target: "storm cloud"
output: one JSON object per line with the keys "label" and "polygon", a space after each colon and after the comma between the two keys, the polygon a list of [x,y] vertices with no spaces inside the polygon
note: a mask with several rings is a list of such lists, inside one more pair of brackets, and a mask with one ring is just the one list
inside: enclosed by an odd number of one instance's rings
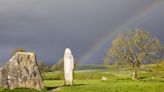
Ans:
{"label": "storm cloud", "polygon": [[[24,48],[28,51],[36,51],[38,60],[42,60],[48,64],[51,64],[57,62],[57,60],[63,57],[64,49],[68,47],[71,48],[75,56],[76,61],[79,61],[88,50],[95,44],[102,39],[104,35],[113,31],[117,26],[121,25],[130,18],[137,15],[138,13],[142,11],[147,7],[152,5],[158,1],[154,0],[94,0],[0,0],[0,65],[4,64],[9,60],[11,52],[16,48]],[[143,16],[142,20],[136,21],[128,26],[128,28],[142,28],[160,38],[163,43],[164,41],[163,31],[164,27],[164,11],[163,13],[164,5],[164,1],[160,0],[160,6],[148,13]],[[87,61],[87,63],[103,63],[103,57],[107,48],[111,46],[111,42],[107,44],[102,48],[99,48],[96,54]]]}

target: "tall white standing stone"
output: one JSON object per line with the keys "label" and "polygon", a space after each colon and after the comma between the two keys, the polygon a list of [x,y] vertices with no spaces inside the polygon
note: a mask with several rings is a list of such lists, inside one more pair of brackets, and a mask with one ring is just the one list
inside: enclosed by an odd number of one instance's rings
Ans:
{"label": "tall white standing stone", "polygon": [[73,75],[74,63],[74,59],[70,49],[68,48],[65,49],[64,58],[64,73],[65,85],[73,85]]}

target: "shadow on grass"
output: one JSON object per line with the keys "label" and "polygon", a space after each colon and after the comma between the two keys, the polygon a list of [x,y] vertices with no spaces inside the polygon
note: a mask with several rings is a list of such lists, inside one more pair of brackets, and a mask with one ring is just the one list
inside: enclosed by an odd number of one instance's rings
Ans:
{"label": "shadow on grass", "polygon": [[78,86],[87,85],[89,84],[75,84],[72,86]]}
{"label": "shadow on grass", "polygon": [[45,88],[48,90],[53,90],[58,89],[64,87],[73,87],[80,86],[89,85],[87,84],[75,84],[71,86],[64,85],[60,86],[48,87]]}
{"label": "shadow on grass", "polygon": [[140,77],[137,79],[142,80],[147,79],[147,77]]}
{"label": "shadow on grass", "polygon": [[63,86],[56,86],[54,87],[49,87],[45,88],[48,90],[52,90],[57,89]]}
{"label": "shadow on grass", "polygon": [[12,90],[10,89],[4,89],[0,90],[0,92],[46,92],[46,90],[41,90],[41,91],[33,89],[23,88],[17,88],[13,89]]}

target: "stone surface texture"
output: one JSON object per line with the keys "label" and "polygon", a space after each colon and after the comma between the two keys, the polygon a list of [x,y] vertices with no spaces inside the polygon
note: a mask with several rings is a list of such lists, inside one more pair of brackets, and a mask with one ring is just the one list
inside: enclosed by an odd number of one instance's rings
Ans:
{"label": "stone surface texture", "polygon": [[73,74],[74,64],[74,60],[71,50],[68,48],[66,48],[64,54],[64,73],[65,85],[73,85]]}
{"label": "stone surface texture", "polygon": [[19,88],[29,88],[33,89],[40,90],[44,89],[44,86],[42,78],[39,70],[37,65],[35,53],[31,52],[17,52],[9,61],[8,63],[0,68],[0,86],[6,88],[10,89]]}

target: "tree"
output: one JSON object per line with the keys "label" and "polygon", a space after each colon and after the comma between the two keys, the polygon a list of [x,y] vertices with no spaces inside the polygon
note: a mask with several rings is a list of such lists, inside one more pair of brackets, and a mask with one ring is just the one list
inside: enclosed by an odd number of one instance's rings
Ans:
{"label": "tree", "polygon": [[137,79],[137,67],[139,67],[142,63],[147,62],[151,62],[156,61],[156,60],[161,58],[162,53],[163,49],[163,45],[162,47],[160,40],[152,36],[149,32],[145,32],[145,31],[140,29],[136,29],[136,30],[129,31],[122,33],[120,33],[117,37],[112,43],[112,47],[108,50],[104,59],[104,62],[107,63],[116,61],[120,61],[128,63],[132,68],[133,70],[132,79],[135,80]]}
{"label": "tree", "polygon": [[17,53],[15,52],[25,52],[27,51],[23,48],[18,48],[14,49],[11,55],[12,56],[13,56]]}
{"label": "tree", "polygon": [[63,70],[64,68],[64,62],[63,58],[62,58],[58,60],[57,65],[57,70]]}
{"label": "tree", "polygon": [[159,72],[162,71],[163,73],[164,69],[164,60],[163,60],[158,64],[157,64],[154,66],[155,72]]}
{"label": "tree", "polygon": [[57,69],[60,73],[60,79],[64,79],[64,62],[63,58],[60,58],[57,62]]}
{"label": "tree", "polygon": [[48,70],[48,66],[46,66],[46,65],[43,61],[39,61],[37,62],[38,66],[38,67],[41,73],[47,72]]}
{"label": "tree", "polygon": [[53,72],[57,70],[57,65],[55,64],[54,63],[51,67],[51,71]]}
{"label": "tree", "polygon": [[58,59],[56,64],[54,64],[51,66],[51,70],[52,72],[58,70],[59,71],[63,71],[64,69],[64,62],[63,58],[59,58],[61,59]]}

